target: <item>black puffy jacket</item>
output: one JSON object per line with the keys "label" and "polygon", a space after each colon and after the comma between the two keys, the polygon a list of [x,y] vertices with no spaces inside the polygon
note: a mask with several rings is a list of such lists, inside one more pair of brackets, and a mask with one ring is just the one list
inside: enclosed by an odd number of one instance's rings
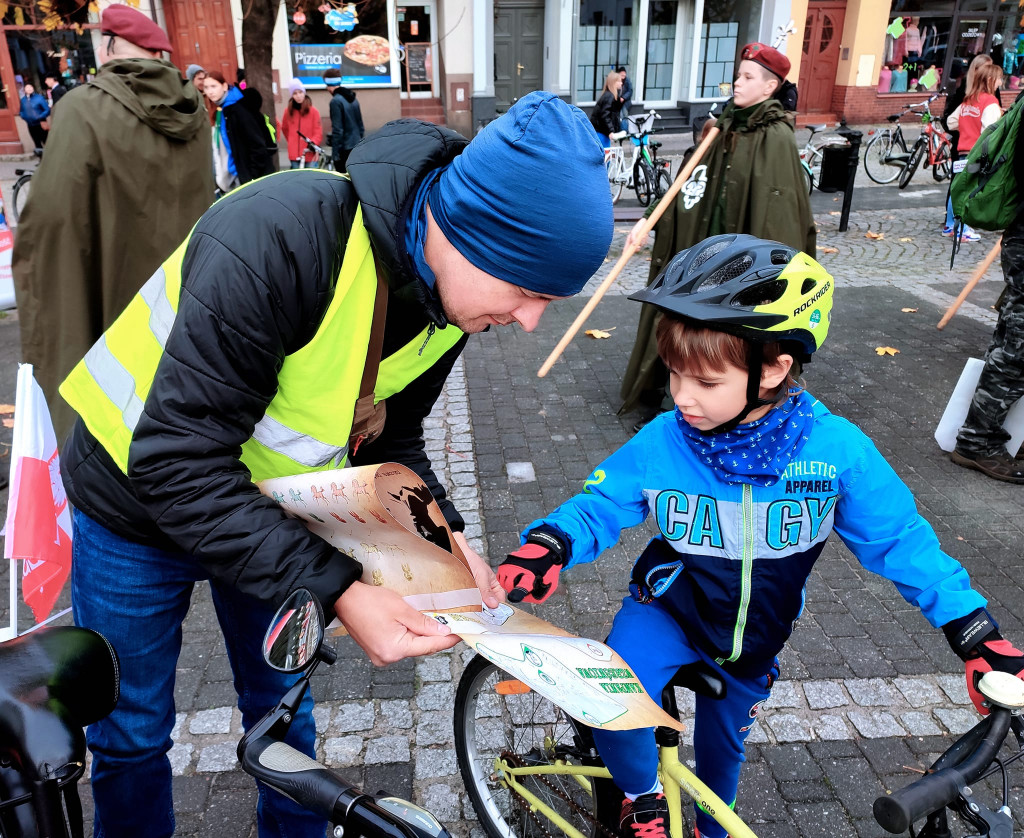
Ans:
{"label": "black puffy jacket", "polygon": [[[414,119],[392,122],[353,150],[349,160],[350,180],[311,170],[281,173],[234,191],[219,201],[197,222],[185,254],[179,310],[130,447],[127,478],[79,419],[62,454],[66,490],[74,507],[124,538],[152,546],[191,553],[211,575],[261,599],[277,603],[298,585],[310,588],[330,613],[335,599],[361,574],[359,563],[345,557],[258,491],[238,456],[276,392],[277,374],[285,358],[312,340],[329,305],[358,202],[378,260],[390,286],[383,352],[385,358],[430,325],[448,325],[440,305],[415,273],[404,245],[404,216],[422,176],[452,160],[468,142],[455,132]],[[466,340],[465,335],[436,365],[388,400],[387,421],[382,435],[352,458],[355,465],[397,460],[424,478],[455,531],[464,525],[432,471],[424,449],[422,426]]]}

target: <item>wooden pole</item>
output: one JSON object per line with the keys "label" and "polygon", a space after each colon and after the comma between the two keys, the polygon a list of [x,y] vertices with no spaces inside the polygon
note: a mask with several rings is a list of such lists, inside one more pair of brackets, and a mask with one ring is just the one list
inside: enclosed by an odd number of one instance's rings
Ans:
{"label": "wooden pole", "polygon": [[987,270],[999,254],[1001,249],[1001,237],[979,264],[959,295],[947,310],[937,325],[937,329],[942,330],[948,323]]}
{"label": "wooden pole", "polygon": [[593,296],[564,335],[538,371],[538,377],[544,377],[561,355],[629,260],[643,242],[667,208],[675,198],[711,144],[720,132],[718,128],[712,127],[689,160],[641,228],[634,244],[626,244],[621,255],[609,274],[602,282]]}

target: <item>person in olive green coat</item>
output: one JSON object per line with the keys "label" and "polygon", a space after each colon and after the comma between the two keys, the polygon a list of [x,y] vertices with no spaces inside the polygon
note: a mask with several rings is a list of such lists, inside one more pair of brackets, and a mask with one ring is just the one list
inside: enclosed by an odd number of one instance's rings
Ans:
{"label": "person in olive green coat", "polygon": [[69,91],[56,113],[44,157],[32,179],[31,195],[15,231],[13,267],[22,346],[22,361],[33,364],[35,375],[46,396],[59,442],[70,428],[76,415],[58,394],[58,385],[127,305],[145,281],[174,250],[214,199],[209,119],[199,93],[161,53],[171,48],[165,33],[147,16],[122,4],[103,10],[99,71],[91,83]]}
{"label": "person in olive green coat", "polygon": [[[792,118],[773,96],[789,70],[789,61],[780,52],[759,43],[744,47],[733,90],[734,95],[715,124],[721,131],[682,190],[655,225],[649,284],[654,281],[674,255],[708,237],[726,233],[745,233],[790,245],[815,256],[816,231],[796,145]],[[661,401],[668,374],[658,357],[655,336],[658,313],[653,306],[643,305],[637,335],[621,388],[620,415],[643,405],[656,408]],[[643,224],[641,220],[629,235],[632,242]],[[670,400],[663,408],[671,409]]]}

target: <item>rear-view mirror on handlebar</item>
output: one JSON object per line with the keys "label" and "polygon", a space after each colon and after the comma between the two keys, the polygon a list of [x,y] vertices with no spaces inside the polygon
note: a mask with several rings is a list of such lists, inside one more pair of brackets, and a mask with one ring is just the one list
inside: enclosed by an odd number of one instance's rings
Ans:
{"label": "rear-view mirror on handlebar", "polygon": [[282,672],[291,673],[302,671],[316,656],[324,637],[324,618],[320,604],[307,589],[299,589],[290,595],[277,612],[268,629],[263,646],[264,658],[271,667]]}

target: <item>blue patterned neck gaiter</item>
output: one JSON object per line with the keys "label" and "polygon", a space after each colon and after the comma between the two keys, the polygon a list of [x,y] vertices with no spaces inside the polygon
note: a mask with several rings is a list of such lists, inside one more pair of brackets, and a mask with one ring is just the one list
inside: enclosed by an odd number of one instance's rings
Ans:
{"label": "blue patterned neck gaiter", "polygon": [[786,400],[757,421],[741,425],[728,432],[707,436],[688,425],[677,408],[676,413],[677,423],[686,442],[696,455],[726,483],[744,483],[765,487],[775,484],[807,440],[813,423],[813,397],[800,388],[792,388]]}

